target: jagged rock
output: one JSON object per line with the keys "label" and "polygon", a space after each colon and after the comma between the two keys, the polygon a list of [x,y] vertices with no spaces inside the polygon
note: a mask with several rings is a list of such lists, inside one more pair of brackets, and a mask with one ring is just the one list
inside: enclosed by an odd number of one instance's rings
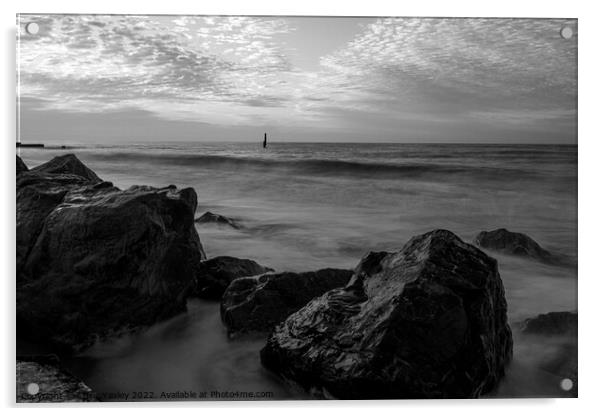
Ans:
{"label": "jagged rock", "polygon": [[18,175],[23,172],[27,172],[29,170],[25,163],[23,161],[19,156],[16,156],[16,175]]}
{"label": "jagged rock", "polygon": [[346,287],[332,290],[313,300],[276,327],[261,352],[261,361],[266,368],[318,395],[347,399],[451,398],[474,398],[493,389],[505,373],[505,367],[512,355],[512,334],[507,321],[504,288],[498,272],[496,261],[475,247],[465,243],[449,231],[437,230],[413,238],[397,253],[371,253],[363,258]]}
{"label": "jagged rock", "polygon": [[87,179],[91,182],[95,183],[97,182],[101,182],[101,179],[90,169],[86,166],[73,154],[68,154],[56,157],[49,161],[32,169],[33,172],[53,174],[63,174],[65,173],[77,175]]}
{"label": "jagged rock", "polygon": [[79,350],[89,345],[99,338],[153,324],[185,310],[185,299],[194,288],[201,261],[205,256],[193,222],[197,201],[193,188],[178,190],[173,186],[159,189],[146,186],[135,186],[123,191],[106,182],[99,182],[96,175],[79,161],[62,157],[56,164],[52,161],[44,165],[58,168],[62,173],[49,173],[47,169],[35,169],[20,175],[17,181],[17,330],[20,337],[49,343],[56,347]]}
{"label": "jagged rock", "polygon": [[27,361],[17,360],[16,367],[16,400],[18,403],[47,402],[92,402],[97,401],[95,394],[88,386],[68,373],[54,365],[47,362]]}
{"label": "jagged rock", "polygon": [[234,280],[226,290],[223,296],[221,306],[221,314],[222,320],[230,333],[256,331],[268,331],[292,313],[296,311],[312,299],[331,289],[344,286],[352,275],[352,270],[330,269],[323,269],[314,272],[296,273],[289,272],[274,274],[266,274],[256,277],[241,278]]}
{"label": "jagged rock", "polygon": [[273,269],[261,265],[252,260],[238,258],[226,256],[219,256],[201,262],[196,291],[196,295],[202,298],[217,300],[221,299],[224,292],[228,286],[233,280],[241,277],[254,276],[273,271]]}
{"label": "jagged rock", "polygon": [[506,229],[503,228],[492,231],[483,231],[478,234],[475,240],[475,244],[480,247],[501,252],[505,254],[513,255],[532,258],[547,263],[556,263],[557,259],[548,251],[542,248],[538,243],[528,236],[521,233],[511,232]]}
{"label": "jagged rock", "polygon": [[526,319],[522,324],[522,332],[528,334],[551,335],[577,335],[578,317],[577,313],[571,312],[549,312],[551,313],[541,314],[534,318]]}
{"label": "jagged rock", "polygon": [[234,219],[218,214],[213,213],[208,211],[201,216],[196,219],[195,218],[195,222],[200,223],[214,223],[220,225],[226,225],[231,227],[235,229],[239,229],[242,227]]}

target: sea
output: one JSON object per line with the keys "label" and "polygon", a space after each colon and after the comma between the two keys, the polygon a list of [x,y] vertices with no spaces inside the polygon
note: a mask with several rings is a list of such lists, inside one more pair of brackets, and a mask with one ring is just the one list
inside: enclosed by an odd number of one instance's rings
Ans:
{"label": "sea", "polygon": [[[270,143],[265,150],[260,143],[195,143],[173,142],[113,145],[76,144],[18,149],[29,168],[45,162],[54,156],[72,152],[102,178],[123,189],[136,185],[194,187],[198,196],[197,217],[208,211],[234,218],[243,226],[239,229],[209,224],[196,224],[207,257],[225,255],[252,259],[277,271],[307,271],[327,267],[354,268],[364,254],[375,250],[398,251],[411,237],[438,228],[449,230],[471,243],[480,231],[502,228],[527,234],[548,250],[569,259],[568,265],[552,266],[528,259],[487,252],[497,259],[508,302],[508,317],[514,332],[514,358],[504,382],[489,397],[556,397],[568,394],[560,388],[562,379],[541,369],[543,361],[553,359],[565,345],[563,340],[520,336],[520,321],[551,311],[577,311],[577,145],[322,143]],[[165,400],[165,394],[197,393],[196,399],[237,399],[252,398],[289,400],[310,398],[305,393],[275,377],[260,366],[258,354],[266,338],[254,335],[229,339],[219,318],[219,303],[190,300],[187,313],[158,324],[143,333],[96,345],[68,363],[70,369],[106,400],[150,400]]]}

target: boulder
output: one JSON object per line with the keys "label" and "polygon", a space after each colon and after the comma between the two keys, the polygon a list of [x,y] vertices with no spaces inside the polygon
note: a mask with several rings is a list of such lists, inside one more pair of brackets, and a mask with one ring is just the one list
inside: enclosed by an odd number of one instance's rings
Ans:
{"label": "boulder", "polygon": [[97,401],[95,394],[88,386],[68,373],[56,366],[48,362],[28,361],[17,360],[16,365],[16,403],[49,402],[92,402]]}
{"label": "boulder", "polygon": [[475,244],[482,248],[501,252],[505,254],[531,258],[546,263],[556,263],[557,261],[551,253],[543,248],[534,240],[525,234],[512,232],[502,228],[492,231],[483,231],[478,234],[475,240]]}
{"label": "boulder", "polygon": [[23,172],[27,172],[29,169],[19,156],[16,156],[16,175],[18,175]]}
{"label": "boulder", "polygon": [[522,332],[526,334],[549,335],[577,335],[578,317],[577,313],[564,311],[566,312],[552,312],[544,314],[541,314],[534,318],[527,319],[522,323],[521,328]]}
{"label": "boulder", "polygon": [[234,219],[218,214],[213,213],[208,211],[201,216],[195,219],[195,222],[200,223],[212,223],[220,225],[226,225],[234,229],[239,229],[242,227]]}
{"label": "boulder", "polygon": [[52,174],[65,174],[63,173],[78,175],[88,180],[93,183],[101,182],[101,179],[90,169],[86,166],[73,154],[68,154],[56,157],[49,161],[32,169],[33,172]]}
{"label": "boulder", "polygon": [[193,188],[179,190],[174,187],[158,188],[135,186],[123,191],[108,182],[97,181],[94,172],[72,160],[65,164],[48,162],[47,166],[63,166],[60,173],[48,173],[44,168],[20,174],[17,183],[17,329],[19,337],[50,344],[54,347],[77,351],[90,345],[97,339],[147,326],[185,311],[185,299],[194,289],[201,262],[205,257],[193,220],[197,202]]}
{"label": "boulder", "polygon": [[436,230],[413,238],[399,251],[370,253],[361,260],[347,286],[330,291],[310,302],[275,328],[261,352],[261,361],[266,368],[318,395],[343,399],[474,398],[493,389],[505,373],[505,368],[512,355],[512,334],[507,321],[507,305],[496,261],[475,247],[465,243],[448,230]]}
{"label": "boulder", "polygon": [[241,277],[254,276],[269,272],[273,272],[273,269],[261,265],[252,260],[246,259],[239,259],[234,257],[224,256],[219,256],[201,262],[200,267],[195,295],[202,298],[216,300],[220,300],[224,292],[230,283],[234,280]]}
{"label": "boulder", "polygon": [[349,280],[352,274],[352,270],[330,269],[324,269],[313,272],[297,273],[288,272],[275,274],[264,274],[260,276],[235,279],[229,286],[223,296],[221,306],[221,317],[230,334],[239,332],[260,331],[270,331],[274,326],[299,309],[312,299],[331,289],[344,286]]}

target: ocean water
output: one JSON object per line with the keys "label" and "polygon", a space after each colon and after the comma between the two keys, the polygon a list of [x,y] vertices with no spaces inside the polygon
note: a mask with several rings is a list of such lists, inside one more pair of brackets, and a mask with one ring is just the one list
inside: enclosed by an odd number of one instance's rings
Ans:
{"label": "ocean water", "polygon": [[[29,167],[45,162],[57,154],[74,153],[102,178],[123,189],[135,184],[192,186],[198,193],[198,215],[210,211],[238,219],[244,228],[237,230],[211,225],[196,226],[208,257],[227,255],[252,259],[280,271],[301,271],[329,267],[353,268],[367,250],[397,250],[414,235],[444,227],[471,243],[479,231],[503,228],[528,234],[546,249],[569,257],[574,265],[560,267],[541,264],[534,261],[489,253],[497,258],[508,301],[511,324],[541,313],[577,309],[577,146],[527,145],[271,143],[266,150],[255,143],[173,143],[165,144],[111,145],[93,146],[72,144],[69,148],[21,149],[21,156]],[[189,313],[152,327],[147,333],[96,346],[74,364],[73,370],[98,392],[153,391],[155,396],[175,390],[272,392],[275,399],[302,398],[306,395],[284,384],[262,369],[257,356],[264,339],[252,338],[228,340],[219,320],[218,304],[198,301],[190,303]],[[538,362],[558,351],[564,343],[516,336],[515,359],[496,396],[561,396],[558,377],[539,371]]]}

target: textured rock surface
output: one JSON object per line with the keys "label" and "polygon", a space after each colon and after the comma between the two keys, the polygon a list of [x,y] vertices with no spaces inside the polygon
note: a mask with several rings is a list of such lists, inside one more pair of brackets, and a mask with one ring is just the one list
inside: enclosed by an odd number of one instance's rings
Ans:
{"label": "textured rock surface", "polygon": [[483,248],[498,251],[507,254],[532,258],[545,263],[557,263],[561,261],[555,258],[550,252],[544,249],[535,241],[527,235],[520,233],[512,232],[502,228],[492,231],[483,231],[478,234],[475,240],[476,245]]}
{"label": "textured rock surface", "polygon": [[233,280],[242,277],[254,276],[273,271],[273,269],[261,265],[252,260],[238,258],[226,256],[219,256],[201,262],[196,291],[196,295],[202,298],[220,300],[226,289]]}
{"label": "textured rock surface", "polygon": [[[16,367],[16,400],[18,403],[57,402],[86,402],[97,401],[95,395],[89,387],[79,380],[55,366],[49,363],[43,363],[32,361],[25,361],[17,360]],[[39,391],[35,390],[36,386],[32,386],[34,382]],[[29,385],[30,391],[27,390]]]}
{"label": "textured rock surface", "polygon": [[49,161],[32,169],[32,172],[51,174],[73,174],[84,178],[93,183],[100,182],[101,180],[94,172],[85,165],[73,154],[68,154],[56,157]]}
{"label": "textured rock surface", "polygon": [[208,211],[201,216],[196,219],[195,222],[200,223],[212,223],[220,225],[226,225],[232,228],[236,229],[240,229],[242,227],[234,219],[218,214],[213,213]]}
{"label": "textured rock surface", "polygon": [[344,286],[352,275],[352,271],[337,269],[324,269],[313,272],[266,274],[257,277],[241,278],[233,281],[224,294],[221,306],[221,314],[222,320],[230,333],[253,331],[268,331],[292,313],[296,311],[312,299],[331,289]]}
{"label": "textured rock surface", "polygon": [[345,399],[410,398],[467,398],[476,397],[494,388],[505,373],[505,367],[512,355],[512,334],[507,322],[504,289],[494,260],[473,246],[465,243],[449,231],[437,230],[413,238],[397,253],[371,253],[363,257],[347,287],[329,291],[290,316],[273,331],[261,353],[261,361],[265,367],[317,394]]}
{"label": "textured rock surface", "polygon": [[551,313],[541,314],[536,317],[525,320],[522,324],[522,332],[528,334],[551,335],[577,335],[578,317],[577,313],[571,312],[549,312]]}
{"label": "textured rock surface", "polygon": [[160,188],[135,186],[123,191],[100,179],[71,155],[19,175],[17,182],[17,335],[30,339],[47,342],[60,347],[79,349],[91,344],[95,339],[149,325],[185,310],[185,297],[193,290],[204,253],[193,223],[197,200],[192,188],[178,190],[174,187]]}

